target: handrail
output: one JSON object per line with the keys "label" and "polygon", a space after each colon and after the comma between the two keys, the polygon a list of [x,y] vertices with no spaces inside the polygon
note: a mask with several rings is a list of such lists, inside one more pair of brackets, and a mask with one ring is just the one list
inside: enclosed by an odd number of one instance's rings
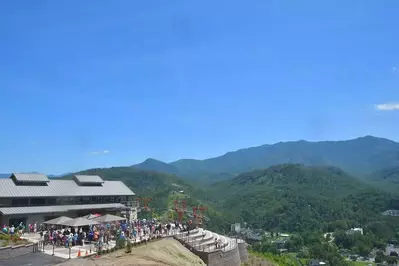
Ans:
{"label": "handrail", "polygon": [[[187,235],[187,232],[180,232],[174,235],[180,239],[187,244],[198,251],[208,252],[219,251],[226,252],[230,251],[234,249],[238,246],[238,241],[235,239],[231,239],[226,242],[224,242],[220,248],[211,248],[211,247],[216,244],[212,243],[204,244],[198,243],[198,238]],[[225,248],[229,246],[230,246],[227,250]]]}

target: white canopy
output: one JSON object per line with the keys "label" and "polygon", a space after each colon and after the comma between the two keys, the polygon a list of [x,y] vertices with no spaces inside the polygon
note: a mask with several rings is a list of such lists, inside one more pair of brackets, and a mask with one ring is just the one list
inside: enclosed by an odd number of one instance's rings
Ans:
{"label": "white canopy", "polygon": [[59,225],[60,225],[70,220],[72,220],[72,218],[64,216],[60,216],[60,217],[49,220],[44,222],[44,224]]}
{"label": "white canopy", "polygon": [[107,214],[105,215],[93,218],[90,220],[95,221],[101,223],[105,223],[109,222],[120,221],[126,220],[126,218],[113,215],[109,214]]}
{"label": "white canopy", "polygon": [[94,225],[99,224],[98,222],[84,218],[80,217],[78,218],[72,219],[68,221],[65,221],[62,225],[74,227],[86,226],[90,225]]}

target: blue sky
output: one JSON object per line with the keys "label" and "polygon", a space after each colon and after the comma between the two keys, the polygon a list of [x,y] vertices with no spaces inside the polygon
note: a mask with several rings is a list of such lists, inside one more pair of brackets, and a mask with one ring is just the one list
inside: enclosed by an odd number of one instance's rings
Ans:
{"label": "blue sky", "polygon": [[130,165],[151,157],[166,161],[184,158],[205,158],[222,154],[230,150],[287,140],[326,140],[347,139],[370,134],[399,141],[399,82],[399,1],[318,1],[163,1],[22,1],[4,0],[0,5],[0,172],[29,171],[60,173],[95,167]]}

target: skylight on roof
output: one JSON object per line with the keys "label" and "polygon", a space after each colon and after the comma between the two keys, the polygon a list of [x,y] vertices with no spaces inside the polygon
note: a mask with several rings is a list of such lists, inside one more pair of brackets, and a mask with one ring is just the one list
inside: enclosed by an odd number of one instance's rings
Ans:
{"label": "skylight on roof", "polygon": [[46,175],[37,173],[13,173],[11,176],[12,180],[13,178],[15,182],[20,183],[46,183],[50,181]]}
{"label": "skylight on roof", "polygon": [[105,182],[103,180],[100,176],[94,175],[75,175],[74,178],[77,183],[81,185],[101,185]]}

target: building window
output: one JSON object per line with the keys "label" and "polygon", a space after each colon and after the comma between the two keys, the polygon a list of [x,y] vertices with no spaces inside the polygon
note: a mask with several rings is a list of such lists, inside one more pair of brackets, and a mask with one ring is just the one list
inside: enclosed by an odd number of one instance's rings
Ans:
{"label": "building window", "polygon": [[27,198],[14,198],[16,199],[12,199],[12,206],[25,206],[29,205],[29,199]]}
{"label": "building window", "polygon": [[10,200],[12,199],[2,198],[0,200],[0,206],[9,206],[12,201]]}
{"label": "building window", "polygon": [[30,205],[36,206],[41,205],[46,205],[46,199],[44,198],[31,198],[30,201]]}
{"label": "building window", "polygon": [[84,200],[84,204],[89,204],[91,199],[90,197],[84,197],[83,202]]}
{"label": "building window", "polygon": [[47,199],[47,204],[50,205],[56,205],[56,201],[57,202],[55,198],[51,198]]}

